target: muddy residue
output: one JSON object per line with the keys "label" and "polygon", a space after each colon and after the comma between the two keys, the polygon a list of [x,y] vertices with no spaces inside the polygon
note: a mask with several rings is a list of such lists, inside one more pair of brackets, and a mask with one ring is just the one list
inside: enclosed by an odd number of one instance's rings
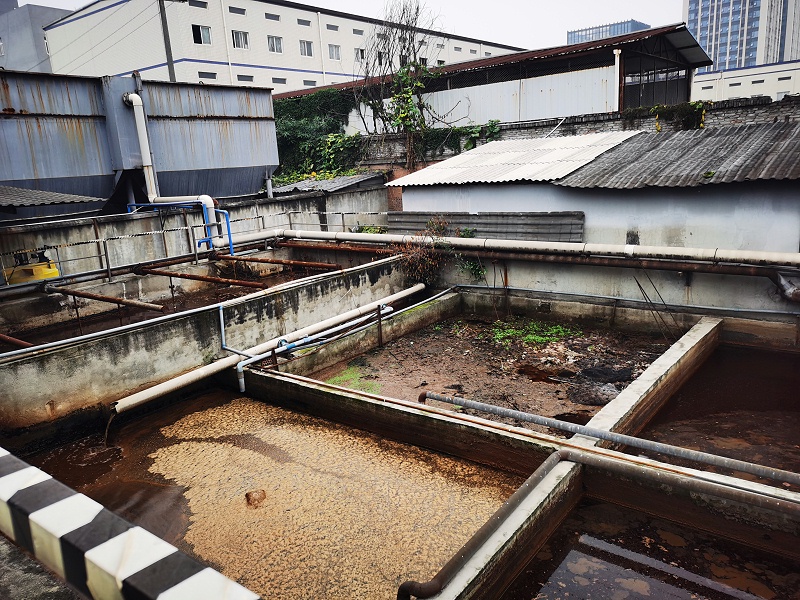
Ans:
{"label": "muddy residue", "polygon": [[[376,598],[394,597],[398,585],[407,579],[428,580],[521,483],[519,478],[504,475],[467,462],[436,455],[309,417],[290,413],[244,398],[238,398],[227,404],[190,415],[161,430],[169,441],[149,456],[154,460],[148,471],[173,481],[184,489],[191,515],[185,541],[202,561],[219,566],[224,573],[265,597],[296,598],[353,597]],[[261,492],[256,510],[246,499],[254,490]]]}
{"label": "muddy residue", "polygon": [[[413,401],[424,391],[457,396],[550,417],[577,412],[579,420],[586,422],[633,380],[669,346],[663,339],[615,331],[547,323],[547,327],[564,333],[551,342],[546,335],[530,335],[525,332],[529,319],[511,318],[498,327],[493,321],[474,316],[465,316],[447,320],[396,340],[347,363],[342,363],[315,374],[315,378],[342,386]],[[511,420],[480,414],[485,418],[521,425]],[[434,405],[444,408],[453,407],[429,401]],[[541,429],[534,425],[523,425],[532,429]]]}

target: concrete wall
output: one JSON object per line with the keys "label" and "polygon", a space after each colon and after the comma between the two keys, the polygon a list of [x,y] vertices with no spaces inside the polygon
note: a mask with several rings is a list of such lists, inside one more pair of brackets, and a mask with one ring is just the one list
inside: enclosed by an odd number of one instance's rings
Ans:
{"label": "concrete wall", "polygon": [[787,252],[797,252],[800,247],[800,206],[793,183],[769,181],[708,185],[691,188],[651,188],[640,190],[575,189],[544,183],[533,184],[441,186],[408,186],[403,190],[403,208],[408,211],[466,212],[529,212],[583,211],[585,215],[584,241],[594,243],[623,244],[630,243],[658,246],[717,248]]}
{"label": "concrete wall", "polygon": [[[145,322],[117,332],[110,331],[77,345],[66,345],[0,359],[0,433],[52,422],[82,410],[97,410],[122,397],[229,355],[221,347],[218,307],[212,307],[158,321]],[[402,279],[389,259],[336,274],[320,276],[307,281],[280,286],[226,303],[224,311],[228,346],[245,349],[392,294],[402,289]],[[57,384],[57,393],[48,392]]]}
{"label": "concrete wall", "polygon": [[[170,210],[157,213],[148,211],[131,215],[112,215],[12,227],[0,228],[0,263],[6,267],[14,264],[13,253],[51,246],[46,255],[61,262],[59,267],[62,274],[73,274],[106,268],[105,253],[107,248],[110,265],[115,267],[194,253],[190,228],[194,228],[195,240],[204,236],[202,215],[199,210]],[[290,213],[292,227],[300,229],[341,231],[342,215],[348,228],[363,224],[387,225],[387,189],[382,187],[327,195],[320,193],[298,195],[273,200],[265,199],[225,202],[222,207],[230,212],[233,234],[263,229],[290,228]]]}

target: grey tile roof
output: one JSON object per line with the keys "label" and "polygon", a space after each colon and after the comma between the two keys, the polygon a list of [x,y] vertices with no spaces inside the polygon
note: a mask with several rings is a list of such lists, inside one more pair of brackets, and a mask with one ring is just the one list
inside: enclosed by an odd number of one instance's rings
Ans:
{"label": "grey tile roof", "polygon": [[416,186],[449,184],[498,183],[520,181],[551,181],[565,176],[638,133],[638,131],[625,131],[558,137],[495,141],[491,142],[390,182],[388,186]]}
{"label": "grey tile roof", "polygon": [[377,184],[381,184],[385,181],[383,174],[379,172],[368,172],[350,176],[344,176],[338,177],[328,180],[323,180],[309,179],[272,189],[274,194],[286,194],[300,192],[313,191],[336,192],[352,186],[357,186],[375,179]]}
{"label": "grey tile roof", "polygon": [[105,199],[100,198],[28,189],[5,186],[0,186],[0,206],[9,206],[13,207],[26,206],[38,206],[71,203],[76,203],[105,202]]}
{"label": "grey tile roof", "polygon": [[776,123],[763,125],[745,125],[676,132],[646,133],[628,140],[554,183],[563,187],[629,189],[648,187],[691,187],[709,184],[759,180],[789,180],[800,179],[800,123]]}

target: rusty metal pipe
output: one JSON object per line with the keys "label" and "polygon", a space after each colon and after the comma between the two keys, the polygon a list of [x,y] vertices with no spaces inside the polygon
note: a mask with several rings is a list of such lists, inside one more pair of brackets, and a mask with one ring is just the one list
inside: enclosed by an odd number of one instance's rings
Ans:
{"label": "rusty metal pipe", "polygon": [[663,454],[713,466],[751,474],[756,476],[800,486],[800,474],[703,452],[670,445],[609,431],[576,424],[551,418],[474,401],[456,396],[446,396],[430,392],[422,392],[419,396],[419,400],[422,404],[427,398],[499,416],[518,420],[611,442],[651,452]]}
{"label": "rusty metal pipe", "polygon": [[43,290],[47,293],[55,293],[74,296],[97,301],[128,306],[145,310],[149,310],[159,312],[166,312],[167,308],[166,306],[121,298],[92,293],[65,287],[50,285],[44,285]]}
{"label": "rusty metal pipe", "polygon": [[0,334],[0,341],[4,342],[11,345],[21,348],[28,348],[34,346],[32,343],[21,340],[17,338],[2,334]]}
{"label": "rusty metal pipe", "polygon": [[[741,265],[670,260],[646,259],[635,259],[607,257],[542,254],[532,254],[496,252],[485,252],[468,250],[458,252],[460,256],[499,260],[516,260],[530,262],[563,263],[591,266],[630,268],[684,272],[698,272],[729,275],[752,276],[760,276],[767,277],[775,281],[774,275],[775,271],[766,267]],[[453,253],[437,248],[436,253],[452,254]]]}
{"label": "rusty metal pipe", "polygon": [[366,245],[357,245],[353,244],[316,242],[288,241],[283,241],[276,244],[277,247],[297,248],[321,250],[344,251],[367,253],[373,253],[388,254],[387,247],[385,244]]}
{"label": "rusty metal pipe", "polygon": [[300,267],[312,269],[333,270],[340,270],[344,269],[341,265],[330,263],[306,261],[260,257],[250,257],[234,256],[216,253],[211,257],[216,260],[235,261],[257,263],[283,265]]}
{"label": "rusty metal pipe", "polygon": [[139,273],[184,279],[231,285],[263,289],[269,288],[268,284],[257,282],[223,278],[211,276],[179,273],[157,269],[146,268],[138,270]]}

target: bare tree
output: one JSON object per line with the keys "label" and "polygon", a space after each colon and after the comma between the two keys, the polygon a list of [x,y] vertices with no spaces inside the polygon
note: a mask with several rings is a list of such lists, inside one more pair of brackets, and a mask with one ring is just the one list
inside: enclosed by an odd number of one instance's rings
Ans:
{"label": "bare tree", "polygon": [[435,75],[428,68],[429,61],[434,62],[439,52],[439,35],[435,33],[436,19],[420,0],[393,0],[384,8],[384,20],[367,40],[364,48],[356,49],[356,61],[361,67],[362,83],[354,88],[361,121],[366,133],[381,133],[394,132],[407,134],[407,161],[410,168],[415,160],[414,137],[430,123],[437,119],[423,98],[425,82]]}

